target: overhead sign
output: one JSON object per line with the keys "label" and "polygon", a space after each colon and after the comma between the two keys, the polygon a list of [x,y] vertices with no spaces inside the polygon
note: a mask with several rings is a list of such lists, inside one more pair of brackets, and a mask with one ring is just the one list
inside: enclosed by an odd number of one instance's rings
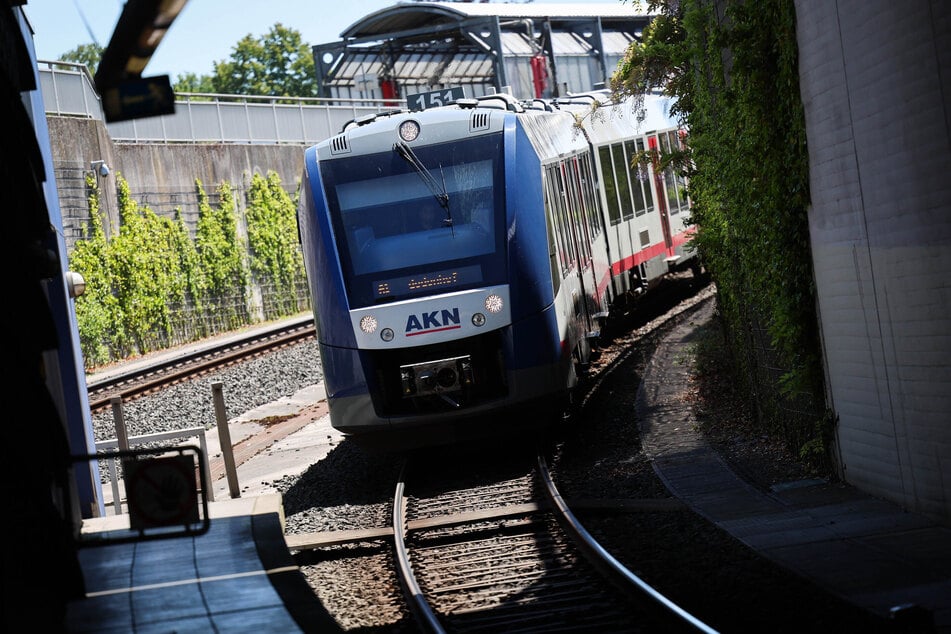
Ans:
{"label": "overhead sign", "polygon": [[167,75],[123,79],[115,85],[104,89],[101,95],[106,122],[113,122],[174,113],[174,93]]}
{"label": "overhead sign", "polygon": [[407,96],[407,103],[410,109],[414,111],[418,111],[430,108],[444,106],[454,102],[459,99],[465,98],[463,87],[453,87],[434,91],[412,94]]}

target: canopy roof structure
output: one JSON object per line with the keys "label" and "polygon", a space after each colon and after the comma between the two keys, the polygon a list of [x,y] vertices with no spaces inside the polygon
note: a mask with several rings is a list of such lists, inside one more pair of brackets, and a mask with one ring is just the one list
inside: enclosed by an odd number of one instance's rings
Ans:
{"label": "canopy roof structure", "polygon": [[[470,96],[501,91],[508,86],[536,93],[519,97],[559,96],[571,83],[576,90],[589,90],[607,82],[614,67],[632,41],[639,39],[651,16],[635,14],[632,8],[619,3],[509,4],[458,2],[401,2],[366,16],[341,32],[341,40],[312,47],[321,97],[368,97],[399,98],[411,92],[469,85]],[[521,74],[520,67],[530,73],[531,79],[512,76]]]}

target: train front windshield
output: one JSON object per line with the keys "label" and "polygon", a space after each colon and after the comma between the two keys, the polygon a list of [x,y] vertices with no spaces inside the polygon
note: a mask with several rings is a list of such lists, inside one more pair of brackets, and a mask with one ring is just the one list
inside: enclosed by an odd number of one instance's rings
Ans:
{"label": "train front windshield", "polygon": [[506,275],[504,229],[504,187],[494,185],[503,181],[501,135],[486,135],[477,138],[409,149],[405,144],[379,154],[332,160],[320,166],[351,306],[356,308],[423,295],[505,283]]}

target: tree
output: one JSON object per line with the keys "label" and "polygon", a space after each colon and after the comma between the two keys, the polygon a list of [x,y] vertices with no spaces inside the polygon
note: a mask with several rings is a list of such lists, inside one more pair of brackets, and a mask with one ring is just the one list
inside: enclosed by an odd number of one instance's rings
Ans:
{"label": "tree", "polygon": [[94,75],[101,60],[103,52],[103,47],[96,43],[83,44],[59,56],[60,61],[64,61],[85,64],[92,75]]}
{"label": "tree", "polygon": [[179,74],[173,86],[174,93],[211,93],[215,91],[211,75],[198,75],[191,72]]}
{"label": "tree", "polygon": [[277,22],[265,36],[256,39],[249,33],[234,46],[230,61],[216,62],[211,82],[214,92],[229,94],[266,95],[303,97],[316,96],[316,82],[314,62],[310,46],[304,43],[299,32]]}

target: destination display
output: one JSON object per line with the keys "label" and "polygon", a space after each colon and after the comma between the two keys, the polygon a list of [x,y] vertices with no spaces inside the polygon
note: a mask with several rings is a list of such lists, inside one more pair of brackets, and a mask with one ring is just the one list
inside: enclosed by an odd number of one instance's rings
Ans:
{"label": "destination display", "polygon": [[390,278],[374,282],[373,289],[375,299],[381,299],[393,294],[400,296],[426,291],[437,292],[441,289],[447,289],[462,284],[471,284],[480,282],[482,278],[481,266],[476,265],[462,267],[408,276]]}

